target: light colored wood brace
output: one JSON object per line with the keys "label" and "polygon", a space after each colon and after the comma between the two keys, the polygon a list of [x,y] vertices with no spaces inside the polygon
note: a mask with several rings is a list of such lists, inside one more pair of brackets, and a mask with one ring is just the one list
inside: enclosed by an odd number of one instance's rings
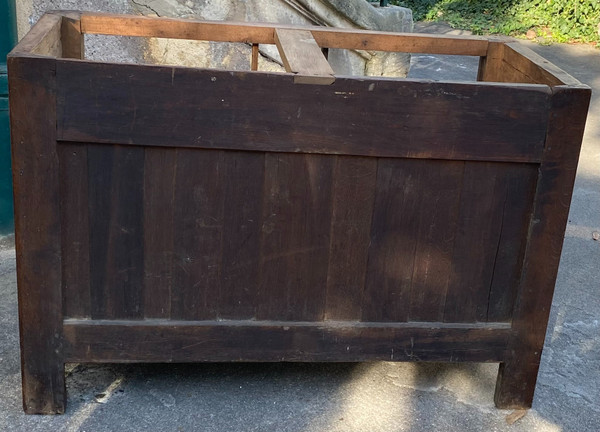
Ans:
{"label": "light colored wood brace", "polygon": [[275,29],[275,41],[278,49],[283,61],[286,71],[295,74],[294,83],[303,84],[314,84],[327,85],[332,84],[335,80],[334,72],[322,52],[321,49],[313,37],[310,31],[306,30]]}

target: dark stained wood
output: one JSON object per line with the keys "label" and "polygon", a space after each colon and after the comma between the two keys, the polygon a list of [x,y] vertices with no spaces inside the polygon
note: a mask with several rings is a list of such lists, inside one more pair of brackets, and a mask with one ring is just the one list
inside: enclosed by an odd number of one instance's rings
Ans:
{"label": "dark stained wood", "polygon": [[138,323],[127,321],[87,321],[69,320],[64,323],[66,359],[71,362],[167,362],[216,361],[363,361],[371,360],[418,361],[498,361],[504,358],[506,346],[511,332],[509,325],[446,325],[439,323],[410,324],[387,323],[360,323],[341,321],[299,323],[275,321],[183,321],[152,320]]}
{"label": "dark stained wood", "polygon": [[588,86],[573,87],[556,85],[553,89],[551,116],[552,120],[549,125],[545,151],[535,196],[533,214],[518,295],[513,316],[513,328],[516,333],[509,343],[510,353],[500,367],[495,396],[496,406],[503,408],[522,408],[531,406],[538,372],[563,241],[579,154],[591,92]]}
{"label": "dark stained wood", "polygon": [[407,360],[412,361],[501,361],[495,400],[502,409],[531,406],[591,90],[518,45],[477,38],[426,37],[331,29],[309,29],[320,47],[483,54],[478,78],[490,83],[431,82],[367,77],[337,79],[331,86],[295,86],[292,74],[236,72],[160,66],[104,64],[51,56],[81,57],[81,33],[118,33],[217,39],[257,44],[275,42],[275,26],[200,22],[59,12],[45,16],[9,57],[18,282],[24,407],[28,413],[64,412],[64,362],[315,361]]}
{"label": "dark stained wood", "polygon": [[139,147],[109,146],[88,146],[90,245],[90,262],[92,317],[96,319],[143,318],[143,275],[144,271],[143,214],[144,150]]}
{"label": "dark stained wood", "polygon": [[171,311],[171,289],[173,281],[174,247],[175,247],[173,238],[175,222],[174,215],[175,175],[177,167],[177,150],[162,148],[146,148],[145,152],[144,173],[143,227],[144,239],[144,318],[169,318]]}
{"label": "dark stained wood", "polygon": [[265,157],[265,177],[263,193],[263,202],[259,302],[257,319],[310,321],[323,319],[325,308],[325,292],[327,283],[328,257],[330,242],[332,178],[334,157],[328,156],[267,153]]}
{"label": "dark stained wood", "polygon": [[493,275],[489,295],[487,317],[488,322],[503,322],[511,320],[514,303],[521,274],[521,270],[531,215],[532,205],[538,174],[538,165],[514,165],[507,170],[505,202],[502,211],[502,227],[495,258]]}
{"label": "dark stained wood", "polygon": [[[59,136],[61,140],[160,146],[397,157],[537,162],[540,158],[548,118],[545,114],[549,101],[549,88],[541,86],[400,81],[386,78],[339,78],[330,86],[297,86],[289,76],[259,72],[230,72],[154,66],[101,64],[80,61],[58,60],[59,98]],[[344,118],[343,122],[322,122],[334,118]],[[95,77],[92,86],[89,80],[90,75]],[[267,90],[273,96],[264,98]],[[490,110],[489,100],[495,101]]]}
{"label": "dark stained wood", "polygon": [[365,281],[370,240],[371,224],[377,174],[377,160],[373,158],[365,158],[338,156],[335,161],[330,238],[325,320],[360,320],[362,313],[360,301]]}
{"label": "dark stained wood", "polygon": [[419,205],[421,193],[419,186],[420,178],[429,161],[394,159],[380,159],[378,163],[376,191],[372,220],[371,236],[366,279],[362,302],[362,321],[407,321],[410,302],[410,292],[412,281],[417,234],[419,223]]}
{"label": "dark stained wood", "polygon": [[416,244],[414,254],[413,274],[411,279],[410,302],[408,317],[409,321],[443,321],[445,298],[454,263],[452,257],[457,223],[464,166],[463,162],[448,162],[430,161],[422,166],[418,185],[419,195],[417,212],[419,221],[416,233]]}
{"label": "dark stained wood", "polygon": [[65,144],[57,146],[60,166],[60,198],[61,222],[62,288],[64,315],[68,317],[89,317],[91,305],[90,298],[90,271],[89,238],[88,185],[88,161],[87,146],[83,144]]}
{"label": "dark stained wood", "polygon": [[507,192],[506,181],[506,171],[512,167],[508,164],[466,162],[460,197],[460,207],[450,274],[450,281],[445,301],[444,322],[474,322],[487,320],[488,299],[502,227],[503,214]]}
{"label": "dark stained wood", "polygon": [[106,318],[107,314],[106,298],[109,294],[107,289],[108,279],[106,272],[108,265],[108,257],[110,222],[111,203],[110,196],[112,181],[112,171],[114,148],[105,146],[88,146],[88,195],[89,217],[90,281],[91,319],[101,319]]}
{"label": "dark stained wood", "polygon": [[223,192],[223,151],[205,151],[185,149],[177,149],[174,206],[174,246],[173,279],[171,293],[171,318],[176,319],[217,319],[220,285],[220,273],[223,227],[223,205],[225,198]]}
{"label": "dark stained wood", "polygon": [[15,213],[15,239],[16,251],[23,401],[24,411],[31,414],[51,414],[64,412],[66,400],[64,374],[62,323],[63,315],[61,284],[61,239],[59,163],[55,145],[56,106],[55,61],[50,59],[21,58],[9,56],[7,60],[9,79],[13,181]]}
{"label": "dark stained wood", "polygon": [[265,155],[261,153],[247,152],[229,152],[225,155],[223,171],[224,193],[223,234],[219,306],[219,317],[229,319],[253,318],[256,314],[260,247],[260,240],[262,228],[263,188],[265,161]]}

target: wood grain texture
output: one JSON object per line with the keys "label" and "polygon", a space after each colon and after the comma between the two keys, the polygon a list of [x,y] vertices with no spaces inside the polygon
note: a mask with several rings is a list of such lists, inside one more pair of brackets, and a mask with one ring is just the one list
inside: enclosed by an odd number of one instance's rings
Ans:
{"label": "wood grain texture", "polygon": [[334,73],[326,58],[324,56],[319,46],[314,39],[310,31],[303,30],[275,29],[275,42],[287,72],[294,73],[294,83],[301,84],[310,84],[327,85],[332,84],[335,80]]}
{"label": "wood grain texture", "polygon": [[363,158],[339,156],[335,161],[330,238],[325,320],[360,320],[362,314],[361,299],[367,271],[367,261],[369,250],[372,214],[375,196],[377,175],[377,160],[373,158]]}
{"label": "wood grain texture", "polygon": [[84,37],[81,31],[81,23],[79,17],[73,16],[63,16],[61,22],[61,38],[62,48],[61,57],[66,58],[83,59],[85,55],[84,41]]}
{"label": "wood grain texture", "polygon": [[143,211],[144,149],[140,147],[108,146],[89,146],[88,150],[90,247],[91,307],[92,318],[96,319],[143,318],[143,274],[144,270]]}
{"label": "wood grain texture", "polygon": [[173,280],[171,302],[171,318],[176,319],[217,319],[220,285],[220,274],[223,227],[224,180],[223,175],[223,152],[177,149],[177,167],[175,181],[174,212],[174,247]]}
{"label": "wood grain texture", "polygon": [[[320,28],[301,29],[285,26],[201,22],[60,12],[45,16],[9,58],[18,278],[24,408],[31,413],[64,412],[64,361],[164,362],[213,361],[501,361],[495,400],[502,409],[531,406],[590,94],[589,89],[517,45],[475,38],[401,35]],[[104,64],[49,56],[82,57],[81,33],[124,34],[251,43],[256,64],[258,43],[276,43],[276,33],[310,31],[318,49],[336,48],[483,55],[478,79],[495,82],[462,83],[339,77],[329,86],[295,86],[292,74],[223,71],[161,66]]]}
{"label": "wood grain texture", "polygon": [[579,81],[530,49],[517,42],[513,42],[504,44],[503,57],[503,61],[513,68],[519,71],[528,78],[525,82],[544,84],[551,86],[564,85],[571,85],[578,86],[582,84]]}
{"label": "wood grain texture", "polygon": [[325,308],[325,288],[327,283],[328,257],[330,242],[332,177],[334,158],[329,156],[285,154],[265,154],[265,177],[263,195],[262,229],[258,319],[313,321],[323,319]]}
{"label": "wood grain texture", "polygon": [[452,269],[449,288],[445,303],[444,322],[510,321],[514,299],[517,289],[534,190],[537,179],[537,166],[520,164],[478,163],[466,162],[462,188],[460,209],[452,259]]}
{"label": "wood grain texture", "polygon": [[501,365],[496,388],[495,403],[500,408],[525,408],[531,406],[534,392],[558,268],[579,154],[591,92],[588,86],[575,87],[557,86],[553,88],[551,117],[543,162],[540,169],[540,175],[535,195],[534,207],[520,285],[513,317],[513,328],[517,334],[511,339],[509,347],[511,353]]}
{"label": "wood grain texture", "polygon": [[265,154],[252,152],[226,152],[223,171],[224,192],[224,229],[223,233],[219,305],[219,317],[227,319],[240,319],[251,318],[256,315],[260,264],[260,242],[262,229],[263,205],[263,188],[265,164]]}
{"label": "wood grain texture", "polygon": [[478,81],[513,83],[522,83],[539,84],[551,86],[566,85],[582,85],[579,81],[564,71],[537,54],[530,49],[517,42],[508,43],[497,40],[491,40],[488,46],[487,56],[482,57],[478,74]]}
{"label": "wood grain texture", "polygon": [[507,170],[505,199],[502,211],[502,224],[494,264],[494,270],[489,295],[487,317],[487,322],[505,322],[510,320],[512,316],[514,303],[518,289],[533,204],[533,199],[538,178],[538,165],[514,165]]}
{"label": "wood grain texture", "polygon": [[422,191],[419,186],[420,178],[427,165],[427,161],[414,160],[416,161],[385,159],[380,159],[378,163],[376,193],[373,212],[367,272],[362,302],[362,321],[407,321],[410,302],[410,296],[419,223],[419,204]]}
{"label": "wood grain texture", "polygon": [[21,367],[24,411],[31,414],[51,414],[64,412],[66,402],[62,337],[63,314],[61,284],[61,235],[59,161],[55,146],[56,134],[56,112],[55,61],[50,59],[19,58],[9,56],[7,62],[9,81],[13,182],[15,213],[15,235],[21,356]]}
{"label": "wood grain texture", "polygon": [[254,43],[250,46],[252,46],[251,57],[251,70],[253,71],[257,71],[258,69],[259,49],[259,44],[255,43]]}
{"label": "wood grain texture", "polygon": [[[297,86],[289,76],[255,72],[229,72],[152,66],[103,64],[80,61],[58,60],[59,96],[59,136],[60,140],[113,143],[133,145],[206,148],[218,149],[444,159],[536,162],[540,160],[548,119],[545,114],[549,102],[549,89],[545,86],[400,81],[382,78],[357,79],[339,78],[330,86]],[[343,122],[322,122],[333,118],[344,118]],[[273,96],[264,99],[266,90]]]}
{"label": "wood grain texture", "polygon": [[62,260],[62,283],[64,315],[68,317],[90,317],[91,308],[90,293],[90,255],[88,195],[88,159],[87,146],[83,144],[66,144],[58,146],[60,169],[61,248]]}
{"label": "wood grain texture", "polygon": [[463,167],[463,162],[418,161],[385,159],[379,161],[377,192],[373,217],[367,277],[363,299],[363,320],[374,321],[442,321],[445,294],[452,269],[452,251],[455,235]]}
{"label": "wood grain texture", "polygon": [[486,54],[487,38],[475,36],[461,36],[410,34],[312,26],[292,26],[283,24],[215,22],[173,18],[161,18],[94,13],[87,12],[82,15],[82,29],[84,33],[113,35],[136,36],[251,43],[275,44],[274,30],[279,29],[310,31],[320,47],[384,51],[439,54],[449,54],[481,56]]}
{"label": "wood grain texture", "polygon": [[419,181],[419,199],[417,213],[419,217],[414,255],[413,273],[411,280],[410,301],[408,319],[412,321],[443,321],[444,307],[448,287],[453,269],[452,253],[456,234],[464,166],[463,162],[430,162],[421,169]]}
{"label": "wood grain texture", "polygon": [[145,148],[144,173],[143,227],[144,243],[144,264],[143,309],[145,318],[169,318],[171,311],[171,292],[173,281],[174,247],[174,231],[176,223],[174,218],[175,198],[175,178],[177,167],[177,149]]}
{"label": "wood grain texture", "polygon": [[497,361],[503,359],[510,332],[509,325],[457,326],[445,326],[439,323],[410,324],[377,323],[315,322],[239,321],[230,322],[216,321],[168,321],[154,320],[136,323],[124,321],[85,321],[67,320],[65,324],[65,348],[67,360],[73,362],[92,362],[96,361],[125,363],[134,362],[247,361],[366,361],[371,360],[416,361]]}
{"label": "wood grain texture", "polygon": [[62,53],[61,34],[61,29],[62,19],[60,16],[51,14],[44,14],[24,37],[18,43],[11,52],[12,55],[25,54],[34,54],[43,56],[60,57]]}
{"label": "wood grain texture", "polygon": [[445,301],[444,322],[469,322],[486,321],[490,288],[494,272],[495,262],[502,226],[503,214],[507,192],[505,171],[510,168],[510,164],[476,163],[466,163],[460,194],[460,207],[452,256],[452,267],[448,289]]}

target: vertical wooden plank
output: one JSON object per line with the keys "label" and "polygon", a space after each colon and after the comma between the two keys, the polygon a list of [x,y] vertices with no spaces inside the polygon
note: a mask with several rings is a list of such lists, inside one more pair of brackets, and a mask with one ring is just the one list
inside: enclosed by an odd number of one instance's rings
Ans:
{"label": "vertical wooden plank", "polygon": [[213,319],[217,317],[220,286],[220,270],[223,224],[223,207],[225,198],[223,194],[223,151],[178,149],[177,154],[177,167],[175,180],[174,219],[177,223],[174,228],[174,248],[173,279],[171,303],[171,318],[176,319]]}
{"label": "vertical wooden plank", "polygon": [[33,54],[38,54],[43,56],[60,57],[62,52],[61,33],[61,17],[46,13],[38,21],[24,37],[19,42],[13,51],[14,53]]}
{"label": "vertical wooden plank", "polygon": [[114,146],[104,146],[88,145],[88,192],[89,200],[88,204],[89,222],[90,268],[90,285],[91,315],[92,319],[102,319],[107,317],[106,298],[108,294],[107,289],[108,280],[105,272],[108,267],[109,232],[111,203],[111,190],[113,171],[113,164]]}
{"label": "vertical wooden plank", "polygon": [[241,319],[254,317],[256,313],[256,299],[258,287],[258,279],[261,225],[262,221],[262,212],[265,157],[264,153],[252,152],[225,152],[223,175],[225,199],[223,221],[222,263],[220,284],[219,317]]}
{"label": "vertical wooden plank", "polygon": [[61,28],[62,54],[62,58],[84,59],[84,37],[81,31],[81,23],[79,17],[79,13],[75,12],[68,12],[67,15],[62,17]]}
{"label": "vertical wooden plank", "polygon": [[177,150],[162,148],[145,148],[145,154],[143,216],[144,222],[144,317],[149,318],[169,318],[171,309],[171,297],[173,254],[174,245],[173,240],[174,218],[173,220]]}
{"label": "vertical wooden plank", "polygon": [[452,263],[452,270],[445,303],[444,322],[467,322],[486,321],[489,293],[502,224],[503,212],[507,193],[506,182],[507,164],[475,162],[465,162],[465,169],[460,198],[460,205]]}
{"label": "vertical wooden plank", "polygon": [[508,165],[506,172],[506,196],[502,216],[501,230],[495,260],[494,270],[489,295],[487,317],[487,322],[503,322],[511,319],[515,298],[517,293],[525,249],[528,228],[530,222],[532,206],[539,166],[530,164]]}
{"label": "vertical wooden plank", "polygon": [[144,149],[140,147],[126,146],[90,146],[88,150],[90,237],[90,272],[91,280],[92,318],[104,319],[127,318],[143,318],[143,191]]}
{"label": "vertical wooden plank", "polygon": [[377,175],[377,158],[368,158],[337,156],[335,164],[333,191],[333,203],[327,285],[326,308],[325,319],[336,320],[361,320],[361,297],[365,282],[375,190]]}
{"label": "vertical wooden plank", "polygon": [[464,162],[450,161],[424,161],[423,171],[420,178],[419,187],[419,223],[417,245],[416,245],[410,296],[409,321],[443,321],[445,299],[452,270],[452,254],[457,224],[462,179],[464,168]]}
{"label": "vertical wooden plank", "polygon": [[258,69],[259,46],[259,44],[255,43],[254,43],[252,45],[251,66],[251,70],[253,71],[257,71]]}
{"label": "vertical wooden plank", "polygon": [[90,316],[90,274],[89,239],[88,184],[88,163],[87,146],[83,144],[63,144],[58,146],[60,169],[61,230],[62,264],[62,283],[64,315],[68,317],[74,317],[81,318]]}
{"label": "vertical wooden plank", "polygon": [[532,403],[556,278],[568,215],[579,154],[591,92],[588,86],[557,86],[552,88],[550,119],[545,149],[535,196],[533,215],[529,231],[529,239],[526,249],[521,280],[513,317],[512,327],[515,333],[509,342],[508,357],[500,366],[495,396],[495,404],[501,408],[529,408]]}
{"label": "vertical wooden plank", "polygon": [[376,192],[372,220],[371,237],[365,286],[362,298],[362,321],[407,321],[412,277],[419,219],[420,179],[427,161],[385,158],[378,161]]}
{"label": "vertical wooden plank", "polygon": [[487,60],[487,56],[481,56],[479,59],[478,69],[477,74],[477,81],[484,81],[484,75],[486,70]]}
{"label": "vertical wooden plank", "polygon": [[334,157],[300,154],[275,154],[267,153],[265,157],[265,170],[263,219],[261,245],[261,264],[258,319],[313,321],[324,319],[330,229],[332,177]]}
{"label": "vertical wooden plank", "polygon": [[504,56],[504,42],[498,41],[490,40],[487,50],[487,56],[480,61],[477,80],[479,81],[490,82],[505,82],[505,77],[503,76],[504,66],[503,58]]}
{"label": "vertical wooden plank", "polygon": [[17,273],[23,401],[24,410],[31,414],[64,413],[66,403],[62,343],[62,314],[59,185],[59,169],[56,148],[56,115],[55,60],[42,58],[21,58],[9,56],[7,63],[9,76],[13,181],[15,209],[15,229]]}

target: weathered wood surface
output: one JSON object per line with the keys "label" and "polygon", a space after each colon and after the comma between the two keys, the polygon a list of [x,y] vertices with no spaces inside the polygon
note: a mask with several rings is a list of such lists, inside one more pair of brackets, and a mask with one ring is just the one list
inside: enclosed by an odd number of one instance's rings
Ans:
{"label": "weathered wood surface", "polygon": [[418,325],[353,323],[345,321],[324,323],[314,322],[242,321],[229,322],[217,321],[188,322],[153,320],[140,322],[113,321],[66,320],[65,325],[65,358],[71,362],[92,362],[100,360],[114,362],[137,362],[244,361],[354,361],[381,360],[408,361],[498,361],[505,357],[505,349],[511,333],[510,324],[490,324],[466,326],[429,323]]}
{"label": "weathered wood surface", "polygon": [[481,56],[486,54],[487,38],[477,36],[419,35],[397,33],[348,29],[313,26],[294,26],[279,24],[241,23],[206,21],[172,18],[158,18],[138,16],[92,13],[86,12],[82,17],[82,33],[113,35],[154,37],[199,40],[269,44],[275,44],[274,29],[306,30],[310,31],[320,47],[327,48],[334,48],[440,54],[451,54]]}
{"label": "weathered wood surface", "polygon": [[44,14],[32,29],[24,36],[13,50],[12,54],[20,53],[24,55],[37,55],[55,57],[61,57],[62,53],[62,47],[61,32],[62,20],[61,16],[50,14]]}
{"label": "weathered wood surface", "polygon": [[514,408],[531,406],[538,372],[561,252],[578,162],[580,145],[583,135],[591,93],[588,86],[558,86],[553,89],[551,116],[552,120],[549,124],[546,147],[534,200],[534,207],[520,285],[512,320],[515,337],[511,338],[509,345],[510,354],[501,365],[496,388],[495,402],[498,407]]}
{"label": "weathered wood surface", "polygon": [[[236,150],[338,154],[368,156],[527,162],[540,162],[548,119],[549,88],[545,86],[518,86],[402,81],[380,78],[359,79],[339,78],[330,86],[295,86],[291,76],[252,72],[229,72],[166,67],[104,64],[58,60],[58,135],[60,140],[168,147],[212,148]],[[267,91],[272,97],[264,98]]]}
{"label": "weathered wood surface", "polygon": [[65,412],[65,397],[62,324],[63,318],[63,302],[61,290],[61,240],[59,159],[56,150],[56,115],[55,60],[42,58],[8,57],[11,127],[13,183],[15,208],[15,234],[21,355],[23,405],[25,412],[48,414]]}
{"label": "weathered wood surface", "polygon": [[334,73],[318,45],[309,30],[301,30],[275,29],[275,41],[285,67],[286,71],[295,74],[294,78],[294,82],[300,84],[316,84],[327,85],[332,84],[335,80]]}
{"label": "weathered wood surface", "polygon": [[[317,321],[342,319],[381,322],[431,321],[448,322],[481,322],[510,320],[537,174],[536,165],[296,154],[64,143],[59,145],[61,167],[63,237],[63,254],[76,262],[64,270],[65,314],[70,317],[89,316],[94,319],[155,318],[189,319],[244,319]],[[81,165],[85,154],[88,165]]]}
{"label": "weathered wood surface", "polygon": [[90,278],[90,230],[88,184],[88,146],[84,144],[74,144],[67,146],[58,146],[60,189],[61,228],[62,279],[63,307],[73,317],[91,317]]}
{"label": "weathered wood surface", "polygon": [[[29,413],[64,412],[64,361],[360,361],[364,360],[501,361],[495,399],[498,407],[519,408],[531,406],[589,99],[589,89],[544,60],[516,45],[476,38],[428,37],[310,28],[317,46],[483,55],[478,80],[530,84],[460,83],[339,77],[329,86],[298,86],[291,75],[93,63],[49,57],[83,57],[83,33],[166,36],[252,43],[256,70],[258,43],[276,43],[276,29],[266,24],[245,25],[59,12],[45,16],[9,57],[16,231],[24,406]],[[288,26],[281,33],[302,31]]]}
{"label": "weathered wood surface", "polygon": [[259,48],[259,44],[255,43],[252,44],[251,61],[251,70],[253,71],[257,71],[258,69]]}
{"label": "weathered wood surface", "polygon": [[81,31],[81,24],[80,17],[76,14],[70,14],[62,17],[61,26],[61,32],[62,50],[61,57],[66,58],[83,59],[85,50],[84,45],[84,37]]}
{"label": "weathered wood surface", "polygon": [[579,81],[564,71],[537,54],[530,49],[516,42],[509,43],[498,41],[489,41],[487,54],[481,61],[477,80],[490,82],[521,83],[541,84],[551,86],[569,85],[576,86],[582,85]]}

